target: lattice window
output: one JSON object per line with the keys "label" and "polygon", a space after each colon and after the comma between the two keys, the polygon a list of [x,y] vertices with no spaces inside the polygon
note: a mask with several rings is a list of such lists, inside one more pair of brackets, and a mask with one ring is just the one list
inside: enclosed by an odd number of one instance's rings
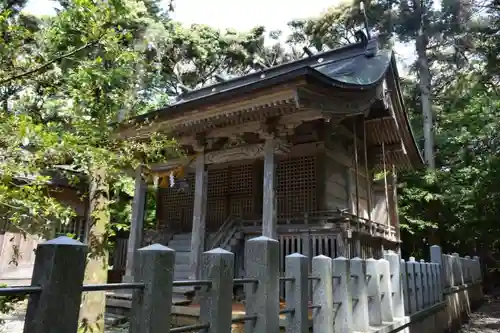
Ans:
{"label": "lattice window", "polygon": [[186,177],[190,188],[186,191],[180,191],[174,188],[161,188],[161,199],[163,203],[163,208],[164,210],[162,215],[166,220],[161,222],[175,226],[182,227],[182,229],[189,230],[192,222],[194,198],[194,191],[195,183],[194,174],[190,173]]}
{"label": "lattice window", "polygon": [[207,194],[209,198],[213,198],[218,197],[225,196],[227,195],[228,173],[228,169],[214,169],[208,171],[208,184]]}
{"label": "lattice window", "polygon": [[248,217],[254,213],[253,201],[251,198],[245,197],[243,198],[233,198],[231,199],[230,210],[230,214],[235,216],[244,217],[242,218]]}
{"label": "lattice window", "polygon": [[277,186],[278,216],[285,217],[293,214],[316,210],[317,205],[316,188],[316,158],[313,156],[305,156],[301,157],[294,157],[279,162],[277,169]]}
{"label": "lattice window", "polygon": [[253,183],[253,168],[252,164],[245,164],[247,165],[232,166],[230,170],[229,192],[231,196],[235,196],[252,195]]}
{"label": "lattice window", "polygon": [[216,198],[208,200],[207,205],[206,227],[210,230],[217,230],[226,218],[226,202],[225,198]]}

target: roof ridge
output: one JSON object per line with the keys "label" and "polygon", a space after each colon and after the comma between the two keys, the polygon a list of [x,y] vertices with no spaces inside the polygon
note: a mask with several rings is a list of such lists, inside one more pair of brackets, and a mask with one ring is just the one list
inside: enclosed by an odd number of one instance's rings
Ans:
{"label": "roof ridge", "polygon": [[[372,38],[366,43],[361,42],[350,44],[334,49],[318,53],[308,57],[299,59],[268,68],[232,78],[228,80],[211,84],[185,93],[181,95],[179,100],[173,104],[181,103],[186,100],[195,99],[201,95],[220,91],[218,88],[232,83],[235,84],[240,81],[251,80],[257,77],[263,78],[264,77],[271,73],[278,75],[282,72],[288,72],[300,67],[309,66],[313,68],[317,65],[323,65],[322,61],[318,64],[318,60],[322,58],[331,56],[335,54],[340,54],[358,49],[360,54],[365,52],[366,48],[373,48],[373,43],[377,44],[377,38]],[[331,60],[330,62],[340,61],[346,59],[344,58]],[[349,54],[349,57],[354,56],[359,54]]]}

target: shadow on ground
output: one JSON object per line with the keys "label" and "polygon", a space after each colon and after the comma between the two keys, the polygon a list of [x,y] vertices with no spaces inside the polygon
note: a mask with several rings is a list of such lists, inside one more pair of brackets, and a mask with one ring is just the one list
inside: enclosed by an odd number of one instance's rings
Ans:
{"label": "shadow on ground", "polygon": [[471,316],[470,320],[462,326],[461,330],[456,333],[496,333],[500,332],[500,296],[486,296],[484,304],[475,312]]}

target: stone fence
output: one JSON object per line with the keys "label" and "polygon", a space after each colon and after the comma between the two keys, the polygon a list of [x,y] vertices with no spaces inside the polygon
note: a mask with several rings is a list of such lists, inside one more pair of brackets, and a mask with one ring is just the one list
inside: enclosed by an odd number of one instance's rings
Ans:
{"label": "stone fence", "polygon": [[[284,324],[286,333],[411,332],[441,333],[448,329],[453,319],[447,321],[445,316],[452,316],[446,298],[451,288],[457,288],[457,293],[468,290],[479,283],[481,279],[478,260],[451,255],[442,255],[439,247],[431,247],[432,262],[416,261],[412,258],[406,262],[393,252],[385,254],[384,259],[332,258],[320,255],[312,258],[311,266],[309,258],[298,253],[287,256],[285,262],[285,276],[279,276],[279,245],[277,241],[266,237],[258,237],[247,241],[245,248],[246,278],[234,279],[234,254],[222,249],[216,249],[203,253],[201,280],[174,281],[175,251],[157,243],[138,250],[133,283],[94,285],[83,285],[87,246],[64,236],[38,245],[31,287],[0,288],[0,295],[25,293],[30,295],[24,333],[76,332],[82,293],[121,289],[133,289],[133,296],[130,323],[130,333],[142,333],[187,332],[230,333],[235,323],[244,323],[244,333],[280,333],[280,319]],[[197,297],[200,302],[200,322],[195,325],[171,328],[172,292],[175,286],[198,286],[199,290]],[[234,285],[245,285],[245,315],[236,317],[232,313],[232,298]],[[286,289],[285,308],[280,307],[279,292],[280,284],[284,284]]]}

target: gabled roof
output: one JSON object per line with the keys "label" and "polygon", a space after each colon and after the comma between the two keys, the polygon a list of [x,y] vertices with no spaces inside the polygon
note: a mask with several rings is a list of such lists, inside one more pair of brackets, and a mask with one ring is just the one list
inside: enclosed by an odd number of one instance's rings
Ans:
{"label": "gabled roof", "polygon": [[387,70],[391,63],[392,51],[378,49],[376,39],[372,39],[364,43],[357,43],[336,49],[316,54],[306,58],[265,69],[204,87],[184,93],[173,105],[133,118],[137,121],[155,118],[170,118],[186,110],[224,99],[234,97],[254,90],[272,86],[289,81],[295,78],[306,76],[312,79],[331,85],[347,89],[361,90],[371,88],[379,83],[384,77]]}
{"label": "gabled roof", "polygon": [[394,106],[397,122],[401,127],[400,137],[409,150],[409,154],[415,166],[423,166],[423,160],[414,138],[404,105],[399,80],[394,53],[390,50],[378,48],[378,40],[375,38],[370,40],[349,45],[336,49],[320,53],[295,61],[262,70],[183,93],[176,102],[164,108],[130,119],[131,122],[142,122],[147,120],[160,122],[178,117],[182,117],[184,113],[192,111],[201,112],[208,110],[207,106],[223,103],[239,97],[245,96],[249,93],[278,86],[283,86],[299,79],[305,79],[309,83],[320,84],[327,87],[335,87],[346,90],[355,91],[371,90],[378,86],[384,80],[393,87],[390,92],[396,102]]}

